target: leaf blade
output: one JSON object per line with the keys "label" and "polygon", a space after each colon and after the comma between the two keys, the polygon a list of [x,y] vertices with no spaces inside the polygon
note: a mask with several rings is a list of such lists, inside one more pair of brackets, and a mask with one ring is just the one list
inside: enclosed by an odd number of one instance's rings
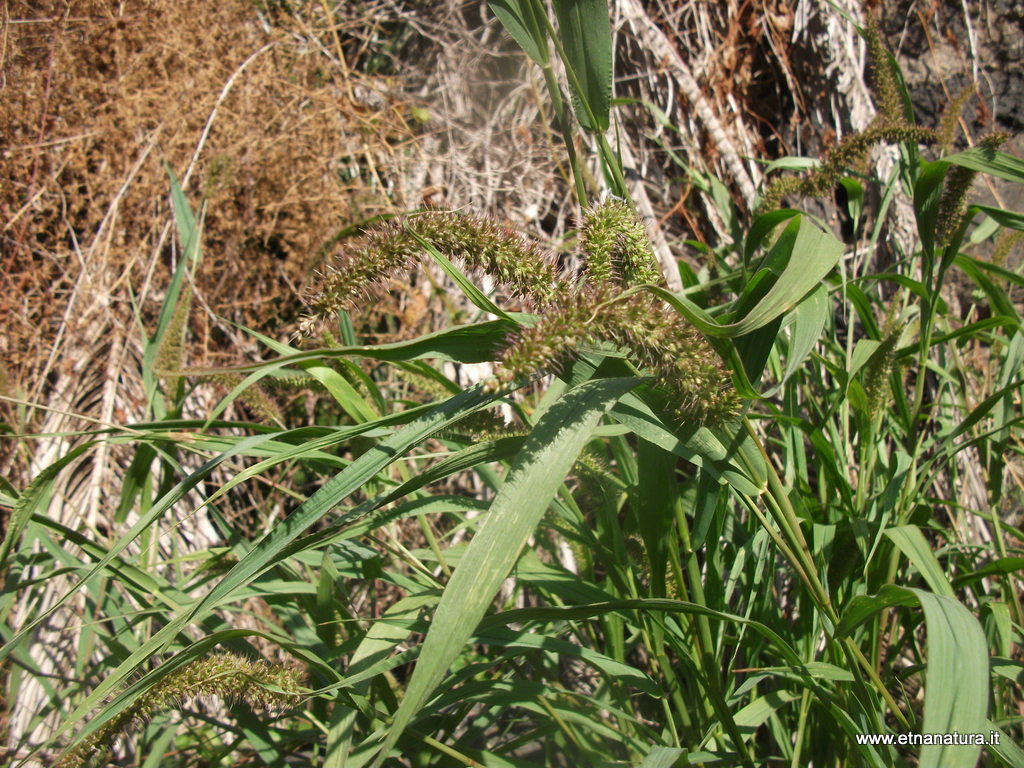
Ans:
{"label": "leaf blade", "polygon": [[558,33],[565,56],[563,63],[573,76],[568,77],[574,110],[581,125],[587,132],[602,133],[608,129],[612,89],[613,56],[610,18],[607,0],[554,0],[553,6],[558,22]]}
{"label": "leaf blade", "polygon": [[508,477],[492,504],[486,520],[468,547],[445,590],[425,639],[420,657],[388,733],[374,764],[380,765],[412,719],[438,685],[484,615],[494,595],[518,558],[522,549],[602,415],[617,400],[640,382],[638,378],[587,381],[570,391],[541,417],[509,471]]}

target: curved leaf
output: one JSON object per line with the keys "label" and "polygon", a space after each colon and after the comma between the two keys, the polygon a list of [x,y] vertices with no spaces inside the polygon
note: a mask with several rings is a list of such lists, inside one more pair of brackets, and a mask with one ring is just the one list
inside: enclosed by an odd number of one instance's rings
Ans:
{"label": "curved leaf", "polygon": [[517,560],[523,547],[603,414],[615,402],[640,382],[636,377],[587,381],[572,390],[545,412],[527,439],[479,531],[471,542],[448,583],[426,636],[421,654],[386,739],[374,763],[380,765],[410,722],[439,684],[483,617],[495,594]]}
{"label": "curved leaf", "polygon": [[[837,638],[843,636],[883,608],[918,604],[923,608],[927,632],[924,717],[920,732],[927,734],[979,733],[985,730],[989,685],[989,663],[986,637],[976,618],[955,598],[918,589],[887,585],[875,596],[853,598],[836,631]],[[980,750],[980,745],[933,745],[923,745],[919,765],[928,768],[975,768]]]}
{"label": "curved leaf", "polygon": [[775,282],[760,300],[739,321],[727,324],[716,323],[710,315],[682,294],[676,294],[656,286],[645,286],[641,288],[656,294],[689,319],[697,328],[708,336],[734,338],[742,336],[767,325],[799,304],[837,264],[843,249],[842,243],[829,232],[823,230],[806,217],[801,216],[790,223],[775,245],[777,261],[785,261],[786,266]]}
{"label": "curved leaf", "polygon": [[542,20],[537,18],[535,6],[528,0],[488,0],[488,6],[516,42],[537,65],[546,66],[549,61],[549,55],[546,28]]}
{"label": "curved leaf", "polygon": [[987,147],[977,146],[962,152],[942,158],[942,162],[955,164],[968,169],[984,173],[1010,181],[1024,183],[1024,160],[1004,152]]}

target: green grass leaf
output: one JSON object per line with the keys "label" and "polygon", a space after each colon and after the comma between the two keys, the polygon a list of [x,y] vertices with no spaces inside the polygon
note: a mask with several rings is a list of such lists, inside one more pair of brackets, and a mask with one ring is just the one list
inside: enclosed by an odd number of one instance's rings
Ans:
{"label": "green grass leaf", "polygon": [[1009,735],[997,725],[989,719],[986,724],[988,730],[999,735],[999,742],[986,747],[992,752],[1000,757],[1005,763],[1013,768],[1024,768],[1024,749],[1017,745]]}
{"label": "green grass leaf", "polygon": [[654,746],[637,768],[672,768],[683,754],[685,750],[680,748],[660,746]]}
{"label": "green grass leaf", "polygon": [[37,509],[50,498],[57,477],[64,468],[89,450],[98,445],[98,441],[90,441],[75,448],[45,468],[35,476],[27,488],[18,495],[9,519],[7,529],[0,547],[0,575],[4,572],[10,554],[16,550],[21,536]]}
{"label": "green grass leaf", "polygon": [[[344,376],[319,360],[307,360],[296,363],[297,367],[305,371],[319,381],[345,411],[358,423],[374,420],[380,416],[374,408]],[[266,346],[284,357],[300,354],[300,350],[255,331],[245,328],[246,332]],[[343,365],[352,365],[350,361],[343,360]]]}
{"label": "green grass leaf", "polygon": [[500,585],[507,576],[524,546],[604,412],[617,400],[639,383],[639,379],[626,378],[588,381],[569,391],[541,417],[512,466],[479,531],[473,539],[446,587],[424,642],[421,654],[387,737],[375,762],[379,766],[410,722],[439,684],[484,615]]}
{"label": "green grass leaf", "polygon": [[573,106],[581,126],[588,131],[599,133],[608,130],[612,88],[613,60],[610,18],[607,0],[553,0],[553,6],[558,22],[558,33],[565,55],[564,65],[574,76],[569,77]]}
{"label": "green grass leaf", "polygon": [[488,0],[488,6],[512,37],[534,62],[541,66],[547,65],[549,61],[547,30],[542,17],[538,18],[537,4],[528,0]]}
{"label": "green grass leaf", "polygon": [[786,367],[779,385],[780,389],[800,368],[820,338],[832,311],[831,300],[824,285],[820,285],[793,311],[789,343],[786,356]]}
{"label": "green grass leaf", "polygon": [[975,204],[968,207],[968,214],[972,216],[977,212],[984,213],[1001,226],[1012,229],[1019,230],[1024,230],[1024,213],[1015,212],[992,206]]}
{"label": "green grass leaf", "polygon": [[690,320],[697,328],[710,337],[736,338],[752,332],[767,325],[799,304],[828,274],[838,262],[843,250],[843,244],[830,233],[822,229],[806,217],[800,216],[789,223],[773,248],[772,261],[786,264],[781,273],[762,298],[755,303],[739,321],[726,324],[718,324],[703,310],[682,294],[675,294],[655,286],[643,287],[659,296]]}
{"label": "green grass leaf", "polygon": [[[857,626],[885,607],[920,605],[924,611],[927,634],[924,714],[920,732],[929,734],[978,733],[985,730],[989,688],[989,663],[987,643],[983,630],[975,617],[955,597],[887,584],[877,595],[856,597],[849,604],[836,631],[837,637],[845,636]],[[975,768],[981,746],[923,745],[919,765],[923,768]]]}
{"label": "green grass leaf", "polygon": [[452,279],[467,298],[480,309],[501,319],[511,321],[512,319],[509,315],[487,296],[460,270],[443,254],[429,242],[415,231],[406,222],[405,231],[415,239],[419,244]]}
{"label": "green grass leaf", "polygon": [[951,598],[955,597],[953,590],[941,566],[924,536],[918,527],[913,525],[907,525],[886,529],[885,534],[896,546],[916,567],[932,591]]}
{"label": "green grass leaf", "polygon": [[515,322],[502,319],[453,327],[422,336],[412,340],[385,344],[352,346],[312,350],[284,356],[273,360],[228,368],[202,369],[203,374],[228,373],[240,373],[259,370],[270,364],[279,367],[290,365],[300,367],[303,363],[333,358],[360,357],[392,362],[401,362],[424,359],[436,359],[461,363],[491,362],[497,359],[500,350],[506,342],[508,334],[516,329],[521,321],[530,320],[532,316],[508,312]]}
{"label": "green grass leaf", "polygon": [[[914,188],[914,209],[918,231],[924,253],[929,260],[934,252],[939,206],[948,168],[948,163],[940,161],[921,164]],[[932,275],[925,275],[926,283]]]}
{"label": "green grass leaf", "polygon": [[942,158],[942,162],[955,164],[959,166],[1001,178],[1010,181],[1024,183],[1024,160],[1004,152],[986,147],[974,147],[960,153],[948,156]]}
{"label": "green grass leaf", "polygon": [[[925,680],[925,699],[922,733],[979,733],[985,730],[989,690],[989,668],[987,644],[983,630],[973,615],[954,598],[914,589],[914,593],[924,610],[927,627],[927,670]],[[975,768],[981,746],[926,745],[922,748],[919,765],[923,768]]]}

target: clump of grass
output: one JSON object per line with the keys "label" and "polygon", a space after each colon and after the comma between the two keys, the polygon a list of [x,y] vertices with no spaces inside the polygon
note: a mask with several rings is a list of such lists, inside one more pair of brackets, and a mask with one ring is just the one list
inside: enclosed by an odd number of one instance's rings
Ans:
{"label": "clump of grass", "polygon": [[[8,583],[35,609],[49,569],[82,572],[83,647],[102,647],[110,656],[92,655],[102,694],[128,683],[131,648],[186,643],[226,621],[256,617],[268,628],[251,641],[297,645],[320,681],[303,701],[311,727],[279,722],[260,749],[259,760],[382,766],[532,764],[561,768],[598,764],[936,765],[973,768],[981,747],[906,749],[862,742],[864,733],[987,729],[1020,738],[1020,563],[1024,538],[1007,505],[1019,464],[1020,317],[1000,282],[1013,276],[972,256],[970,239],[934,259],[924,230],[921,251],[877,270],[870,258],[843,260],[844,245],[808,217],[778,211],[781,233],[752,222],[748,234],[716,245],[722,257],[713,283],[692,272],[679,294],[661,289],[639,218],[628,204],[614,199],[584,212],[579,240],[587,268],[574,280],[559,274],[542,248],[484,218],[434,211],[373,229],[331,268],[309,306],[322,313],[358,306],[388,279],[432,252],[497,278],[537,315],[505,312],[466,279],[458,281],[478,307],[501,320],[471,322],[391,345],[360,344],[345,324],[328,349],[306,352],[269,340],[279,359],[266,362],[265,373],[314,377],[337,406],[321,423],[281,429],[231,423],[228,431],[182,418],[94,436],[140,445],[118,509],[138,514],[139,554],[68,531],[42,514],[61,464],[47,470],[16,499]],[[233,657],[153,677],[129,716],[112,700],[98,714],[106,740],[178,699],[212,694],[212,680],[226,681],[221,693],[263,706],[295,704],[298,684]],[[185,579],[151,563],[164,513],[195,509],[190,493],[204,491],[212,466],[254,458],[202,501],[231,547],[210,545]],[[891,81],[876,83],[883,118],[798,184],[823,185],[877,141],[922,138],[898,111]],[[277,465],[289,470],[259,538],[216,508],[238,484]],[[502,361],[504,382],[542,381],[545,373],[571,374],[544,390],[459,385],[450,365]],[[219,744],[192,737],[198,754],[167,758],[174,765],[222,761],[252,731],[222,719]],[[945,266],[959,267],[979,288],[966,312],[986,319],[965,324],[941,298]],[[969,181],[947,178],[948,198],[915,199],[920,226],[963,210]],[[50,614],[42,607],[0,649],[11,655]],[[364,376],[337,375],[339,357],[375,360]],[[70,538],[100,563],[69,562],[60,537]],[[89,736],[67,754],[83,761],[106,745]],[[195,450],[205,464],[186,474],[172,451]],[[1015,765],[1014,752],[989,745],[986,761]],[[500,406],[517,412],[512,431],[491,415]],[[907,146],[908,177],[929,167]],[[991,171],[1017,167],[992,149]],[[163,458],[164,478],[153,476],[154,454]],[[11,691],[28,665],[12,665]],[[91,680],[65,687],[79,697]]]}

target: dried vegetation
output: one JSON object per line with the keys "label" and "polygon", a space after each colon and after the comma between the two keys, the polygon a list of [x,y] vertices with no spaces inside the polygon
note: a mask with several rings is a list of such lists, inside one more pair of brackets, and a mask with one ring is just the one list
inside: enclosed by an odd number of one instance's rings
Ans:
{"label": "dried vegetation", "polygon": [[[6,2],[2,52],[5,88],[0,107],[0,207],[3,223],[3,325],[6,392],[34,392],[54,344],[73,345],[86,326],[118,319],[118,331],[132,335],[129,285],[145,310],[152,306],[176,257],[168,230],[166,162],[183,181],[190,196],[206,201],[204,256],[196,282],[197,297],[208,310],[196,331],[207,353],[223,351],[224,339],[212,339],[212,313],[268,329],[288,321],[296,312],[293,297],[325,244],[344,225],[389,209],[396,200],[383,181],[411,156],[408,104],[396,99],[386,78],[367,79],[352,73],[346,64],[370,22],[357,14],[340,12],[328,23],[322,3],[309,3],[289,15],[246,3],[135,1],[115,5],[99,2]],[[101,316],[82,317],[81,308],[102,301]],[[71,303],[78,305],[77,317],[64,316]]]}

